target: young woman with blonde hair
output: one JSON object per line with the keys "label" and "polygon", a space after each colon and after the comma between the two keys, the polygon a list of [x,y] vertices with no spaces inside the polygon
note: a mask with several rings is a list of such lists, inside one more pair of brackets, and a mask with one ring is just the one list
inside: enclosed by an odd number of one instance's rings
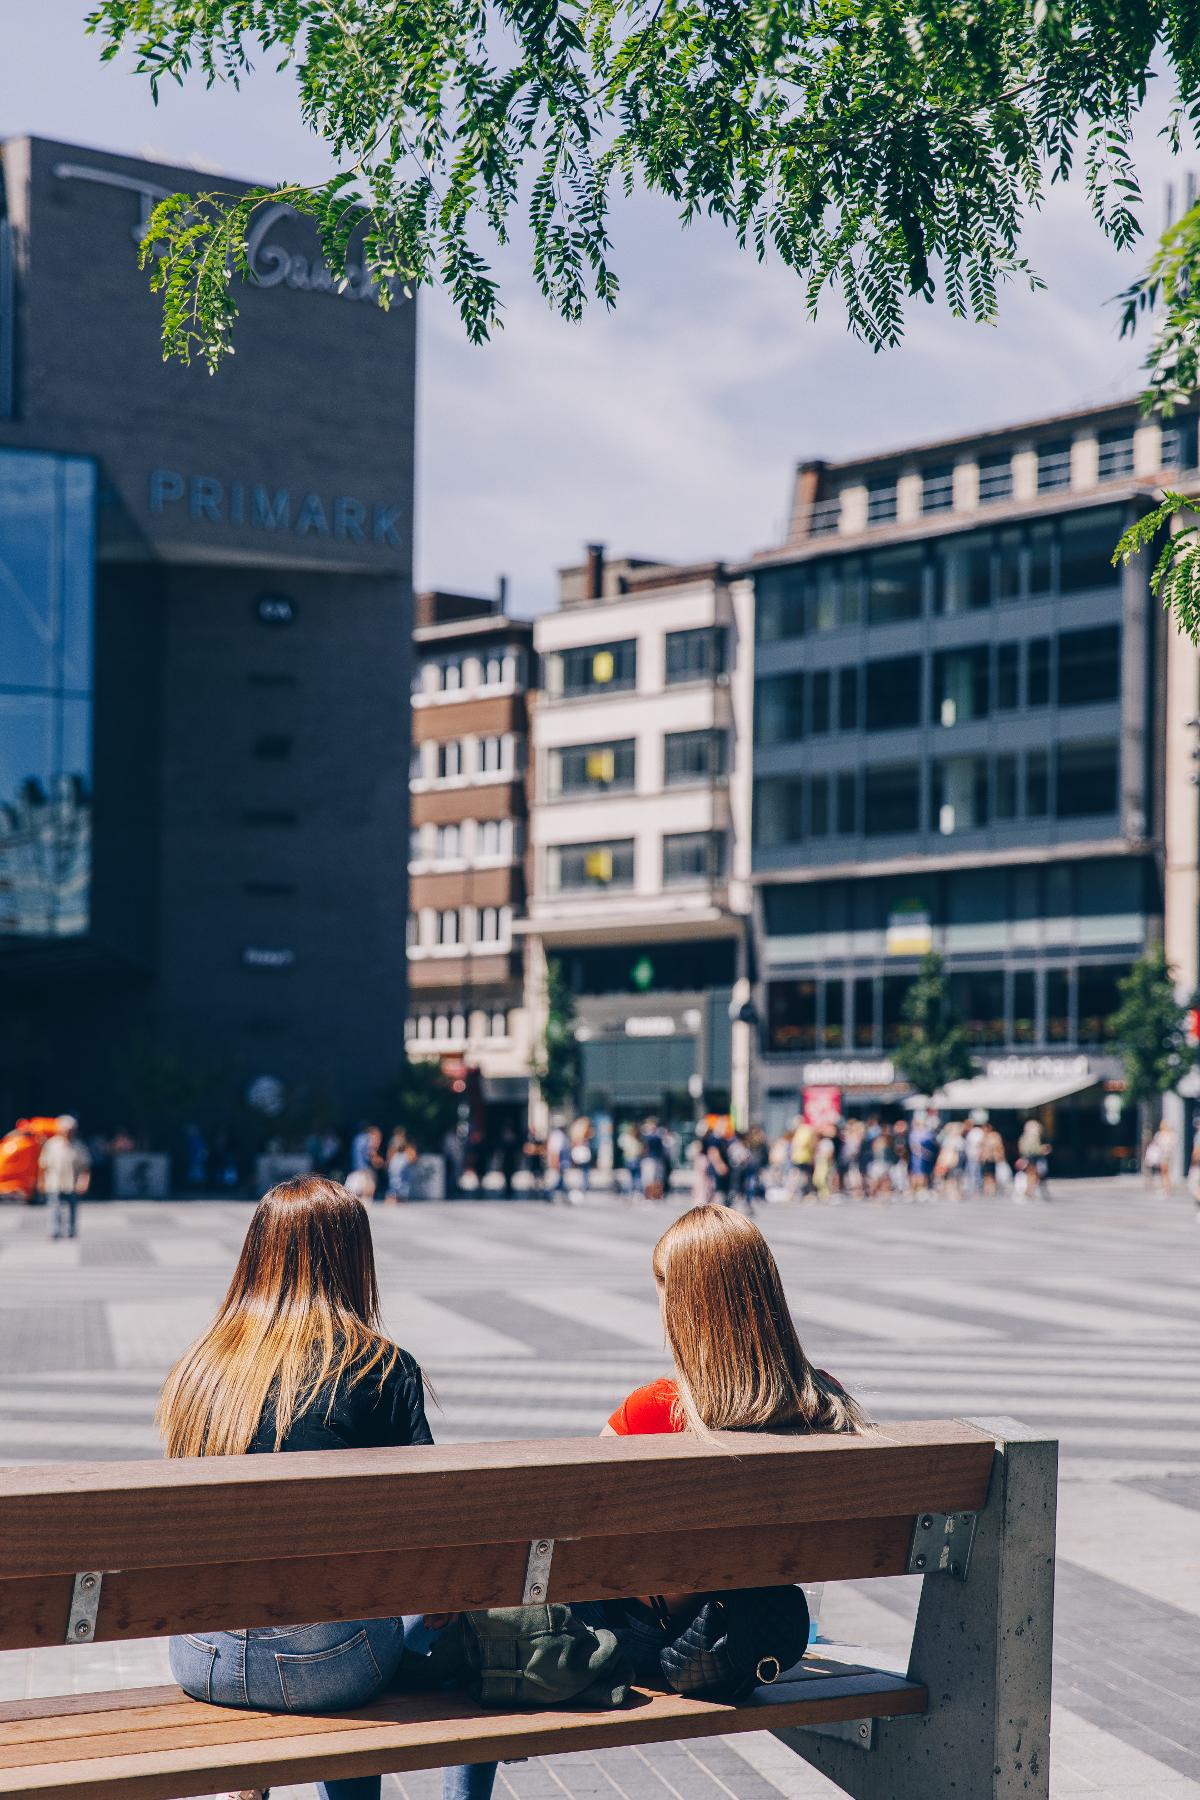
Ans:
{"label": "young woman with blonde hair", "polygon": [[[431,1444],[419,1365],[381,1331],[375,1263],[366,1208],[346,1188],[321,1176],[308,1175],[281,1183],[264,1196],[253,1216],[229,1290],[213,1323],[174,1367],[161,1394],[157,1416],[169,1456],[232,1455]],[[339,1711],[365,1705],[394,1681],[405,1647],[426,1649],[432,1634],[420,1617],[392,1618],[201,1633],[171,1640],[171,1665],[177,1681],[193,1698],[214,1703],[289,1712]],[[443,1800],[486,1800],[493,1790],[494,1764],[444,1770]],[[380,1800],[379,1776],[322,1783],[323,1800]]]}

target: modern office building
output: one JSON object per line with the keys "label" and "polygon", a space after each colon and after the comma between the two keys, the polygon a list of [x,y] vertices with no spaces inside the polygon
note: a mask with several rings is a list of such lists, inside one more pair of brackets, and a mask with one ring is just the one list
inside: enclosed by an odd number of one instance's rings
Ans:
{"label": "modern office building", "polygon": [[216,375],[162,361],[159,303],[137,265],[137,238],[155,198],[200,185],[196,173],[38,139],[3,143],[0,221],[0,1013],[0,1117],[71,1107],[90,1128],[138,1123],[139,1106],[166,1082],[229,1115],[252,1090],[261,1106],[355,1112],[399,1066],[404,1010],[414,343],[414,305],[401,293],[385,312],[366,269],[342,290],[331,281],[310,227],[279,206],[262,212],[253,229],[251,278],[240,284],[236,353]]}
{"label": "modern office building", "polygon": [[525,1130],[532,1056],[524,1006],[523,941],[515,929],[526,913],[528,693],[533,679],[532,624],[507,615],[503,600],[431,591],[417,596],[413,665],[408,947],[410,1008],[405,1030],[410,1056],[436,1059],[455,1077],[479,1076],[469,1089],[481,1113],[474,1126],[493,1141],[506,1125]]}
{"label": "modern office building", "polygon": [[[1130,1140],[1131,1121],[1102,1100],[1121,1074],[1107,1028],[1122,973],[1164,929],[1164,832],[1173,803],[1180,857],[1195,856],[1195,800],[1163,799],[1190,749],[1182,715],[1167,733],[1168,632],[1142,563],[1114,570],[1111,550],[1124,527],[1197,462],[1196,418],[1145,423],[1132,402],[835,465],[807,463],[798,468],[788,542],[756,559],[753,869],[763,1031],[757,1102],[773,1127],[794,1111],[804,1086],[832,1085],[856,1111],[900,1100],[906,1091],[891,1061],[905,992],[926,949],[944,955],[955,1001],[972,1034],[982,1074],[972,1099],[998,1113],[1047,1107],[1062,1167],[1100,1166]],[[1195,650],[1176,639],[1175,712],[1196,714]]]}
{"label": "modern office building", "polygon": [[556,958],[574,995],[585,1110],[619,1119],[649,1114],[677,1122],[693,1117],[701,1100],[727,1103],[732,1090],[745,1087],[748,1042],[740,1046],[729,1015],[739,979],[745,988],[747,882],[737,860],[749,807],[750,585],[732,583],[719,563],[687,568],[606,556],[601,546],[591,546],[584,565],[561,571],[559,607],[533,625],[543,682],[533,720],[534,803],[532,817],[533,878],[527,982],[536,1041],[544,1024],[547,962]]}

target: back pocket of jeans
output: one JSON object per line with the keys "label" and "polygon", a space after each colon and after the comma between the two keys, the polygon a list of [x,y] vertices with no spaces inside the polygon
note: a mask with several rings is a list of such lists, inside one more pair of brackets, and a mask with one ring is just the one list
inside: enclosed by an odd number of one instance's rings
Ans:
{"label": "back pocket of jeans", "polygon": [[292,1712],[315,1712],[347,1709],[363,1705],[376,1696],[383,1685],[383,1678],[366,1633],[364,1629],[343,1643],[326,1650],[304,1654],[275,1653],[285,1708]]}
{"label": "back pocket of jeans", "polygon": [[218,1650],[218,1646],[199,1637],[184,1633],[182,1637],[172,1640],[170,1655],[172,1670],[180,1684],[190,1697],[212,1703],[213,1672]]}

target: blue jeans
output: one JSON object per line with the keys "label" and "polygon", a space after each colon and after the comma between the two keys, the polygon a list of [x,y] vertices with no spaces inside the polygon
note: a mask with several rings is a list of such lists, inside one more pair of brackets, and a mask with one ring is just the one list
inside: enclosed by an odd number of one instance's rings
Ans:
{"label": "blue jeans", "polygon": [[[192,1698],[214,1704],[298,1713],[351,1710],[372,1701],[394,1681],[405,1646],[420,1653],[428,1649],[434,1638],[419,1616],[195,1634],[170,1639],[170,1663],[176,1681]],[[494,1762],[443,1769],[443,1800],[490,1800],[496,1771]],[[366,1776],[318,1783],[323,1800],[380,1800],[381,1776]]]}
{"label": "blue jeans", "polygon": [[51,1239],[75,1238],[77,1234],[77,1219],[78,1195],[72,1191],[65,1193],[47,1192],[46,1199],[48,1214],[48,1234]]}

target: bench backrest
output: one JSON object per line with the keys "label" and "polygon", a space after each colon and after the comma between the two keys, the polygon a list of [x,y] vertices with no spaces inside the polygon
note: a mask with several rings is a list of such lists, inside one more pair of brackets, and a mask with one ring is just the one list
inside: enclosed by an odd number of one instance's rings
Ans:
{"label": "bench backrest", "polygon": [[0,1470],[0,1649],[487,1606],[906,1573],[915,1524],[922,1514],[977,1513],[985,1504],[996,1442],[989,1433],[965,1422],[893,1423],[858,1437],[725,1434],[710,1444],[691,1437],[594,1438],[114,1464],[40,1465]]}

